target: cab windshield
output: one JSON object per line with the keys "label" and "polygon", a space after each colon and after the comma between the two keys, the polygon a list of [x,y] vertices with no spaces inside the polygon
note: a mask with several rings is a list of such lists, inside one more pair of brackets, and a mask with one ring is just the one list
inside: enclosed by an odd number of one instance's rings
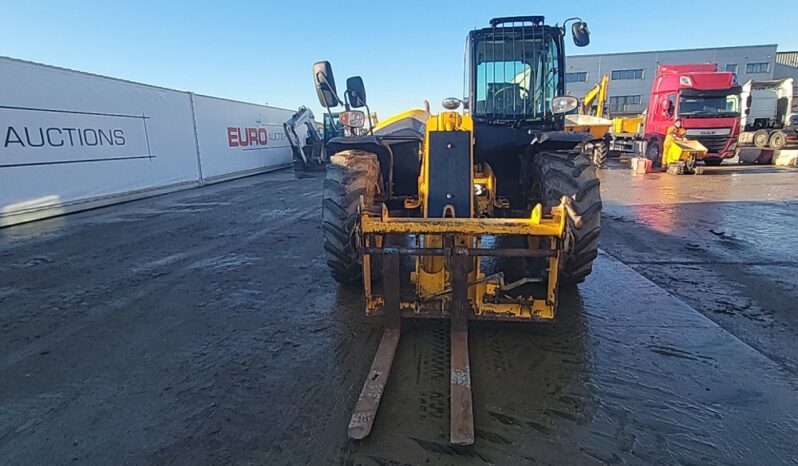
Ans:
{"label": "cab windshield", "polygon": [[725,115],[732,116],[740,115],[740,101],[739,96],[735,95],[717,96],[688,96],[682,95],[679,99],[679,116],[721,116]]}
{"label": "cab windshield", "polygon": [[550,35],[546,34],[540,28],[534,36],[532,31],[515,28],[502,31],[498,30],[492,37],[479,40],[475,47],[475,83],[474,96],[476,103],[472,114],[501,119],[518,120],[539,119],[549,113],[551,101],[556,95],[560,86],[558,69],[559,65],[559,52],[557,43]]}

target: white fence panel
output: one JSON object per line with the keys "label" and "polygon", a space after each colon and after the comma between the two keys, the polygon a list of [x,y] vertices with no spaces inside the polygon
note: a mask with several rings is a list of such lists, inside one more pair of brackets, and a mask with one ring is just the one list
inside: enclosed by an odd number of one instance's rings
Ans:
{"label": "white fence panel", "polygon": [[81,204],[107,199],[109,204],[121,195],[198,182],[197,158],[190,97],[185,93],[9,59],[0,59],[0,226],[20,221],[20,217],[39,217],[51,215],[43,212],[55,208],[63,211],[78,210]]}
{"label": "white fence panel", "polygon": [[293,111],[265,106],[197,95],[193,96],[198,136],[199,150],[203,177],[208,180],[267,170],[290,164],[293,159],[289,143],[284,132],[283,123],[293,115]]}

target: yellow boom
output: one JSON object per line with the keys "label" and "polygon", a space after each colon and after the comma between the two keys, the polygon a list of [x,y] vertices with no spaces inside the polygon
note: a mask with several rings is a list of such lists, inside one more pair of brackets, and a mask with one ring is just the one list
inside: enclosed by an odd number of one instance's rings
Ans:
{"label": "yellow boom", "polygon": [[[581,108],[580,113],[586,115],[591,115],[602,118],[604,114],[609,83],[609,77],[605,74],[595,86],[584,95],[581,101]],[[596,109],[594,113],[593,111],[594,102],[596,105]]]}

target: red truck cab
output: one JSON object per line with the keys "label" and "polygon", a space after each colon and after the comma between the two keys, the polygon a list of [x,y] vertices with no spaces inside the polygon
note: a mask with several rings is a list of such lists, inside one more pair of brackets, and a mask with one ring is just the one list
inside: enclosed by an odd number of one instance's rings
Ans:
{"label": "red truck cab", "polygon": [[682,65],[660,65],[652,87],[645,123],[646,157],[659,161],[667,130],[680,117],[689,138],[700,142],[709,150],[703,161],[708,165],[719,165],[723,159],[734,157],[740,122],[740,98],[741,88],[732,72],[718,71],[716,64],[686,64]]}

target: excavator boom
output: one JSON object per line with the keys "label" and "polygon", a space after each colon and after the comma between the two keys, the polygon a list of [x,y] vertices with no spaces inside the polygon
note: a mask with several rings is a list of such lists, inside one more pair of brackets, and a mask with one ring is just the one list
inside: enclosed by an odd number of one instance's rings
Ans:
{"label": "excavator boom", "polygon": [[[305,107],[300,107],[296,113],[287,121],[284,124],[285,133],[292,149],[294,166],[296,171],[307,171],[322,167],[327,162],[323,146],[324,142],[323,138],[316,124],[314,115],[311,110]],[[304,127],[306,131],[304,139],[300,136]]]}
{"label": "excavator boom", "polygon": [[[592,115],[601,118],[604,116],[609,82],[609,77],[605,74],[595,86],[584,95],[581,101],[581,113],[587,115]],[[594,104],[596,104],[596,108],[595,113],[593,110]]]}

